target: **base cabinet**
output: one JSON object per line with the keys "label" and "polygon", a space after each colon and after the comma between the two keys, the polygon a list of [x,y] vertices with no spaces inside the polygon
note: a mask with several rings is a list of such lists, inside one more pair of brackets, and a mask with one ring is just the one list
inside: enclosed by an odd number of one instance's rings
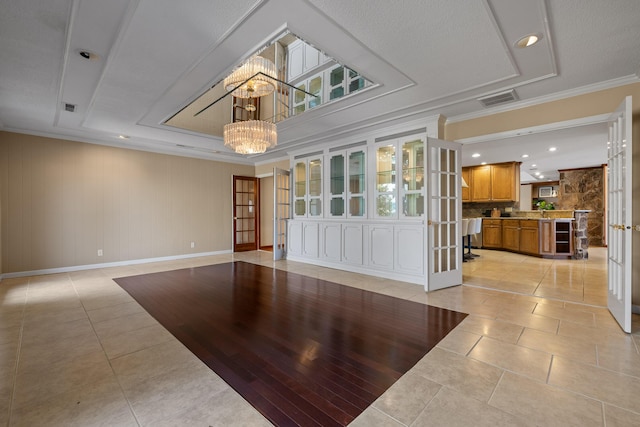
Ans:
{"label": "base cabinet", "polygon": [[537,220],[520,220],[520,246],[519,251],[525,253],[534,255],[538,254],[539,250],[539,225]]}
{"label": "base cabinet", "polygon": [[425,226],[420,222],[393,222],[351,221],[347,224],[329,220],[294,219],[288,221],[289,252],[287,258],[329,267],[360,272],[366,274],[374,274],[383,277],[424,285],[427,260],[425,252]]}
{"label": "base cabinet", "polygon": [[539,251],[540,255],[553,255],[555,251],[554,230],[554,221],[550,220],[539,220]]}
{"label": "base cabinet", "polygon": [[482,238],[483,240],[482,244],[484,248],[489,248],[502,249],[502,220],[492,219],[483,219]]}
{"label": "base cabinet", "polygon": [[506,220],[502,220],[502,248],[507,250],[518,251],[520,250],[520,220]]}

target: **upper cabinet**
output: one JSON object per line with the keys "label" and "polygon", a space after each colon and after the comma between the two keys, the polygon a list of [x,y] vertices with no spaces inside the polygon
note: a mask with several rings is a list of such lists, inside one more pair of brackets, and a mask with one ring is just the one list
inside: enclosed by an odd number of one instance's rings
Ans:
{"label": "upper cabinet", "polygon": [[293,171],[294,193],[293,197],[294,211],[294,217],[320,217],[323,215],[322,204],[322,156],[305,159],[299,159],[295,161]]}
{"label": "upper cabinet", "polygon": [[509,162],[503,163],[470,167],[463,168],[462,175],[469,186],[467,199],[465,196],[465,189],[463,189],[463,202],[507,202],[519,200],[520,175],[520,162]]}
{"label": "upper cabinet", "polygon": [[296,80],[305,74],[313,70],[330,59],[320,51],[300,40],[297,40],[288,46],[287,65],[288,81]]}
{"label": "upper cabinet", "polygon": [[381,142],[375,145],[375,176],[374,199],[375,207],[374,214],[375,218],[412,218],[424,216],[424,202],[425,192],[424,177],[425,145],[426,137],[422,135]]}
{"label": "upper cabinet", "polygon": [[366,214],[365,182],[366,174],[366,147],[359,147],[346,150],[341,150],[330,153],[327,157],[326,165],[327,169],[326,174],[328,178],[327,203],[329,209],[324,216],[332,218],[363,218]]}

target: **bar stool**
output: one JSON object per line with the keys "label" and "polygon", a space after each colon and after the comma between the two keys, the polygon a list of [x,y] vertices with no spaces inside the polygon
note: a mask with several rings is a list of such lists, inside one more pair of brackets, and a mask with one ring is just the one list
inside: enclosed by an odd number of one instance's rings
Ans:
{"label": "bar stool", "polygon": [[471,238],[482,231],[482,218],[480,217],[474,219],[473,227],[469,227],[468,249],[468,253],[467,255],[471,258],[480,257],[480,255],[471,253]]}
{"label": "bar stool", "polygon": [[462,242],[463,254],[463,262],[466,262],[467,260],[466,254],[464,253],[465,243],[465,238],[468,234],[469,228],[470,219],[468,219],[464,218],[463,220],[462,218],[461,229]]}

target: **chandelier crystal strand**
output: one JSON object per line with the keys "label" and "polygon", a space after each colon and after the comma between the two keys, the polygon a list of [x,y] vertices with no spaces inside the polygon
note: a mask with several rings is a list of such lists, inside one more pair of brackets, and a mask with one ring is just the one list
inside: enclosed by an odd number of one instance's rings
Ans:
{"label": "chandelier crystal strand", "polygon": [[269,148],[277,145],[277,134],[276,125],[273,123],[257,120],[244,121],[231,123],[224,125],[224,144],[239,154],[252,154],[263,153]]}
{"label": "chandelier crystal strand", "polygon": [[226,90],[231,91],[234,96],[241,98],[255,98],[267,95],[271,93],[275,90],[275,81],[273,80],[277,74],[275,64],[271,61],[260,56],[254,56],[225,79],[223,83]]}

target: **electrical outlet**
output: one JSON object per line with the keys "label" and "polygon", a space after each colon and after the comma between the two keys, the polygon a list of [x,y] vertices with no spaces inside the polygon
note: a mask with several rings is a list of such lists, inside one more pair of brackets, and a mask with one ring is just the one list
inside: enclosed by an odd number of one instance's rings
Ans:
{"label": "electrical outlet", "polygon": [[103,251],[102,249],[98,249],[97,252],[97,256],[101,257],[102,255],[103,257]]}
{"label": "electrical outlet", "polygon": [[191,248],[195,248],[195,242],[191,242]]}

